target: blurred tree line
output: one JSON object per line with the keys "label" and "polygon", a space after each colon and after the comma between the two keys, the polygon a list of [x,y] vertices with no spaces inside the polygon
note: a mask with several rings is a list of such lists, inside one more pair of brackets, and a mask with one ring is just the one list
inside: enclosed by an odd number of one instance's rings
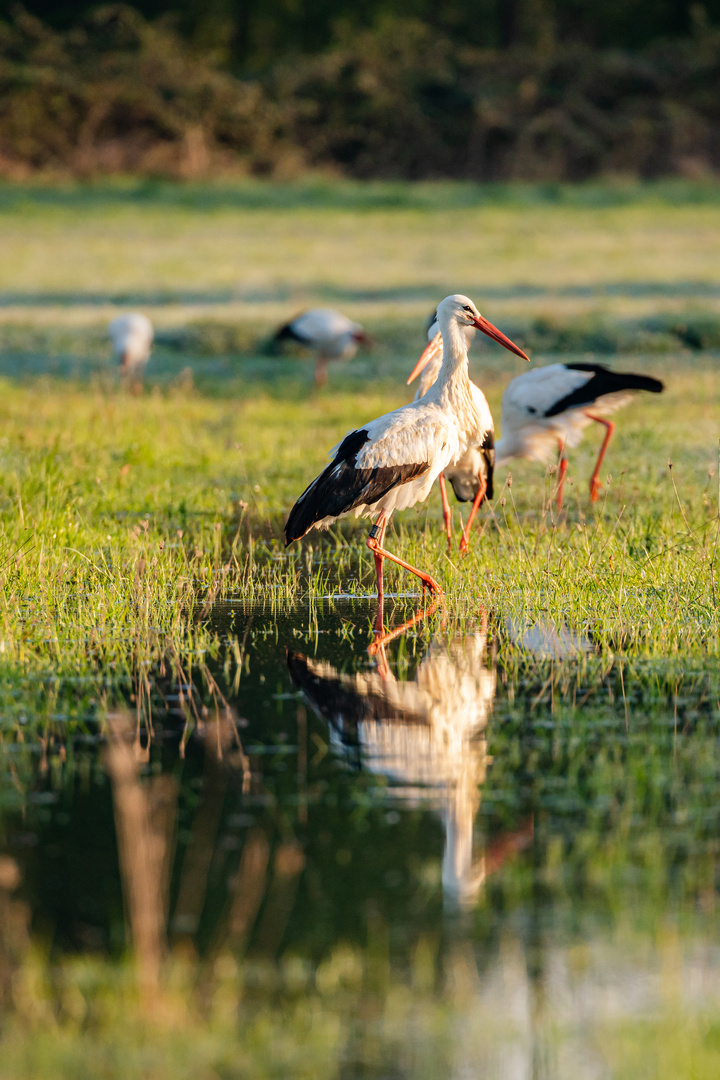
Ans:
{"label": "blurred tree line", "polygon": [[[688,36],[700,10],[710,22],[720,22],[720,0],[706,0],[702,9],[690,0],[546,0],[414,0],[204,0],[140,0],[132,5],[146,20],[168,17],[179,32],[196,46],[217,50],[234,70],[268,67],[284,55],[317,53],[334,43],[341,27],[347,32],[366,30],[387,19],[419,21],[438,36],[447,37],[459,45],[502,49],[519,45],[547,47],[553,44],[579,43],[596,48],[639,48],[657,40]],[[25,9],[56,29],[69,29],[87,17],[99,4],[80,0],[26,0]],[[17,0],[1,0],[0,17],[8,18],[17,6]]]}
{"label": "blurred tree line", "polygon": [[434,6],[424,0],[371,0],[363,5],[342,0],[207,0],[204,5],[146,0],[135,7],[117,5],[98,7],[68,0],[35,0],[25,8],[0,3],[0,175],[21,177],[37,171],[85,176],[123,172],[190,177],[235,173],[291,177],[313,168],[360,177],[573,180],[605,173],[643,176],[711,174],[720,168],[720,29],[720,0],[701,6],[670,0],[599,0],[592,6],[577,0],[451,0]]}

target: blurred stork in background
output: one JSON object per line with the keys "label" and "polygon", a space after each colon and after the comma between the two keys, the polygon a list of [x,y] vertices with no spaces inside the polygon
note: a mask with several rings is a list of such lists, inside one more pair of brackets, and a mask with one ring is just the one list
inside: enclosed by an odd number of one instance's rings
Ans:
{"label": "blurred stork in background", "polygon": [[315,373],[315,386],[320,387],[327,383],[327,365],[329,361],[353,359],[360,345],[370,347],[371,341],[360,324],[351,320],[341,313],[331,309],[316,308],[303,312],[279,328],[272,339],[276,345],[288,341],[293,341],[316,352]]}
{"label": "blurred stork in background", "polygon": [[149,318],[142,313],[128,313],[117,317],[110,322],[109,329],[113,351],[120,364],[121,377],[134,395],[141,391],[144,371],[152,350],[154,335],[153,325]]}
{"label": "blurred stork in background", "polygon": [[502,435],[495,446],[497,467],[517,457],[548,462],[559,452],[559,476],[556,497],[557,510],[562,509],[564,481],[568,465],[566,449],[579,444],[587,427],[594,421],[605,427],[605,434],[590,481],[590,500],[596,502],[602,485],[599,476],[601,465],[615,426],[606,416],[628,402],[635,391],[659,393],[664,389],[663,382],[650,376],[612,371],[603,365],[587,363],[552,364],[526,372],[512,380],[504,392],[502,400]]}

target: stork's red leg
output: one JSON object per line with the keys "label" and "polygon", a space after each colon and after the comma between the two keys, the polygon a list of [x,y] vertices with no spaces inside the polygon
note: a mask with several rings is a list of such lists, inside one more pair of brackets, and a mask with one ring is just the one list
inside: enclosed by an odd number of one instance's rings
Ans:
{"label": "stork's red leg", "polygon": [[452,525],[451,512],[447,495],[444,473],[440,473],[438,479],[440,488],[442,503],[445,528],[449,551],[452,551]]}
{"label": "stork's red leg", "polygon": [[606,432],[596,463],[590,482],[590,498],[591,502],[597,501],[602,485],[599,479],[599,471],[610,440],[615,429],[615,424],[611,421],[587,412],[586,415],[591,419],[605,426]]}
{"label": "stork's red leg", "polygon": [[327,360],[323,355],[318,355],[315,365],[314,378],[316,388],[324,387],[327,383]]}
{"label": "stork's red leg", "polygon": [[[394,562],[418,577],[424,587],[438,594],[442,594],[442,590],[431,576],[419,570],[384,548],[381,541],[384,537],[385,530],[387,523],[387,514],[383,511],[370,531],[367,541],[367,546],[373,553],[376,559],[376,571],[378,566],[382,566],[382,559],[387,558]],[[380,595],[380,578],[378,584],[378,590]],[[380,563],[378,564],[378,557],[380,557]]]}
{"label": "stork's red leg", "polygon": [[460,542],[460,550],[463,554],[467,552],[470,532],[472,523],[475,515],[486,493],[487,487],[485,479],[481,471],[478,475],[479,483],[479,488],[474,499]]}
{"label": "stork's red leg", "polygon": [[558,485],[556,495],[556,507],[559,512],[563,506],[563,494],[565,478],[568,466],[568,461],[565,452],[565,445],[562,439],[558,439],[559,455],[558,468],[559,472]]}

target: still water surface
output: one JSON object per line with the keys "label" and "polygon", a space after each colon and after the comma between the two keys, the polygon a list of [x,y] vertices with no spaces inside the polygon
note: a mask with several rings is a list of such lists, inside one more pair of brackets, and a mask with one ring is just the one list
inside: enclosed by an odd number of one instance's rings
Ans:
{"label": "still water surface", "polygon": [[[30,939],[53,957],[90,953],[119,957],[134,933],[139,947],[195,957],[198,966],[222,955],[236,958],[247,986],[282,997],[296,986],[343,986],[343,964],[363,984],[364,1015],[348,1018],[337,1075],[379,1078],[421,1075],[429,1043],[444,1076],[615,1076],[604,1051],[604,1030],[657,1018],[676,998],[690,1015],[720,1002],[717,897],[720,842],[720,672],[714,663],[598,655],[591,640],[540,623],[500,625],[484,613],[457,619],[402,599],[390,619],[399,633],[370,656],[372,601],[348,598],[289,608],[217,603],[210,615],[214,630],[232,645],[233,664],[209,661],[217,693],[154,671],[150,696],[112,714],[115,736],[107,740],[94,720],[65,729],[59,717],[42,740],[4,743],[0,795],[0,865],[6,868],[5,886],[30,909]],[[403,987],[407,999],[431,998],[449,1009],[446,1025],[435,1034],[404,1022],[391,1031],[372,1001],[386,1001],[388,981]],[[138,867],[135,840],[145,829],[151,880]],[[15,865],[20,884],[6,876]]]}

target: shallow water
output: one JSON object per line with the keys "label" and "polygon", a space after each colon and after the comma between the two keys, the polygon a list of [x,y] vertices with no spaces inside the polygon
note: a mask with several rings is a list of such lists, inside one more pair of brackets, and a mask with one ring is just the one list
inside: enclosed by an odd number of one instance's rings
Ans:
{"label": "shallow water", "polygon": [[[716,665],[603,655],[563,627],[495,623],[491,615],[456,618],[436,609],[423,618],[415,600],[398,598],[386,613],[398,636],[370,656],[375,602],[351,597],[294,607],[217,603],[208,618],[219,635],[237,641],[235,667],[208,659],[216,692],[152,672],[152,697],[112,713],[109,739],[94,718],[71,727],[59,716],[38,736],[3,741],[0,786],[0,890],[30,910],[28,942],[55,959],[86,953],[119,957],[133,935],[198,965],[223,955],[239,960],[245,1005],[306,987],[343,985],[342,964],[362,988],[363,1016],[346,1016],[337,1075],[380,1078],[422,1075],[428,1053],[442,1076],[615,1076],[602,1047],[606,1029],[659,1018],[675,995],[691,1015],[720,1004],[717,898],[720,821],[720,672]],[[448,1010],[442,1030],[424,1030],[388,1017],[389,985]],[[137,866],[138,828],[154,852],[148,883]],[[156,936],[137,922],[137,905],[155,905]],[[0,948],[0,968],[23,961]]]}

